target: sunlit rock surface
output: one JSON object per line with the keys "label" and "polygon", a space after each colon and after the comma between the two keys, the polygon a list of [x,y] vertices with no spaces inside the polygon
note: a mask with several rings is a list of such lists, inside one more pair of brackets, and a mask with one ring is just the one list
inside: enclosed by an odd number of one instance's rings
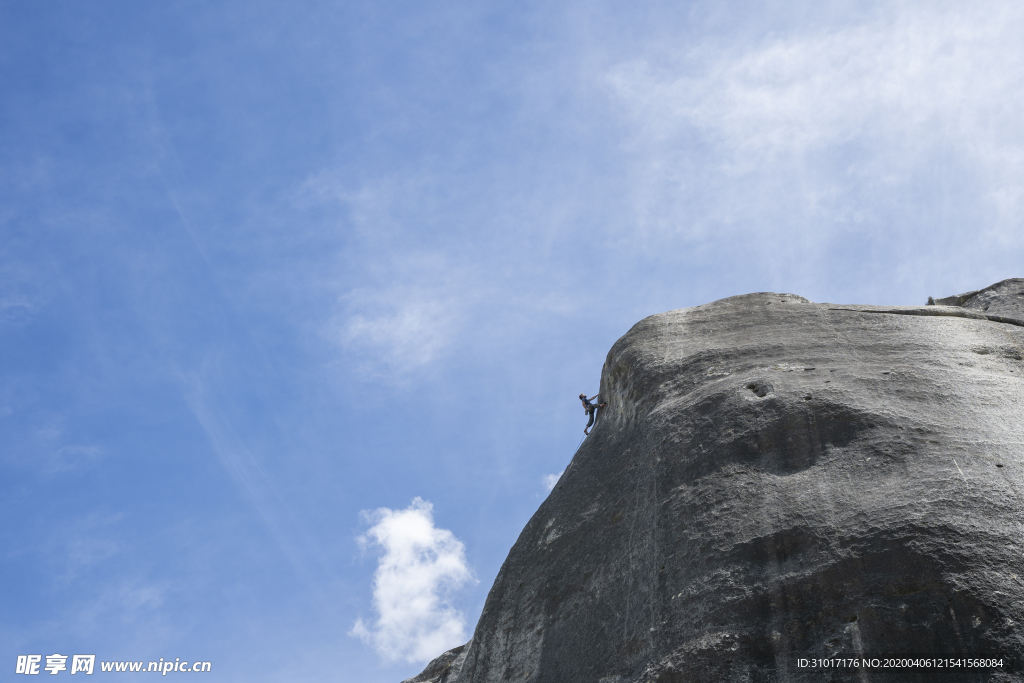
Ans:
{"label": "sunlit rock surface", "polygon": [[[601,392],[608,406],[552,492],[520,535],[495,581],[472,641],[435,683],[522,681],[553,683],[609,683],[705,681],[839,681],[1024,680],[1024,280],[1018,279],[925,306],[860,306],[817,304],[789,294],[758,293],[652,316],[638,323],[612,347],[602,371]],[[1015,672],[812,670],[798,668],[797,658],[881,656],[888,654],[1002,654]]]}

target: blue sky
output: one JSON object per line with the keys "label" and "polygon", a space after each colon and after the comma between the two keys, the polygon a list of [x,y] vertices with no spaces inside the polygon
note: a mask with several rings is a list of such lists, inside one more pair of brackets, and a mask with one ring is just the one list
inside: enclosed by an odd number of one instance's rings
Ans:
{"label": "blue sky", "polygon": [[419,671],[426,657],[469,636],[500,563],[580,441],[585,420],[575,395],[596,391],[601,364],[611,344],[642,316],[751,291],[790,291],[820,302],[916,304],[1020,275],[1024,256],[1024,9],[1017,3],[473,2],[0,3],[0,514],[1,666],[14,666],[17,654],[95,653],[99,660],[209,659],[218,681],[398,681]]}

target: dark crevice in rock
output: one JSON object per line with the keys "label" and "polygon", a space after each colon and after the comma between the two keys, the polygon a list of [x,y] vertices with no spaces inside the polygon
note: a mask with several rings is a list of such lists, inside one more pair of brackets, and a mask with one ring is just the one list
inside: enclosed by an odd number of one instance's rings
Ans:
{"label": "dark crevice in rock", "polygon": [[756,396],[760,398],[766,397],[771,391],[771,386],[766,383],[751,382],[746,385],[746,389],[752,392]]}
{"label": "dark crevice in rock", "polygon": [[950,307],[890,308],[871,308],[855,306],[847,307],[829,307],[829,311],[851,312],[931,317],[952,317],[995,322],[1009,324],[1017,326],[1024,326],[1024,319],[981,313],[954,307]]}

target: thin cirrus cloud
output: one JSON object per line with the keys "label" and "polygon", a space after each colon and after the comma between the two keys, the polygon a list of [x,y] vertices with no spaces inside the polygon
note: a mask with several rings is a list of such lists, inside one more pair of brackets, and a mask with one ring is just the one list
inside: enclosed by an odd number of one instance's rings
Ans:
{"label": "thin cirrus cloud", "polygon": [[[719,35],[665,45],[656,39],[639,46],[625,38],[602,42],[602,65],[577,75],[598,88],[583,88],[565,106],[593,123],[594,137],[576,141],[586,149],[607,151],[614,163],[599,163],[600,153],[580,171],[562,165],[565,149],[536,150],[521,177],[504,167],[500,193],[483,174],[469,174],[455,164],[418,167],[349,186],[325,172],[304,183],[304,201],[339,205],[354,231],[351,277],[343,286],[330,334],[367,376],[401,378],[433,366],[474,335],[487,343],[521,334],[508,320],[515,315],[527,325],[590,310],[581,278],[597,272],[606,280],[667,282],[677,274],[717,266],[716,280],[738,280],[736,286],[814,291],[847,276],[860,299],[891,298],[892,288],[954,287],[1011,276],[1024,243],[1024,194],[1018,181],[1024,170],[1024,11],[1006,3],[948,6],[905,3],[866,9],[853,24],[799,23],[759,41]],[[554,195],[530,179],[546,176],[576,179]],[[614,304],[615,289],[602,291],[601,305]],[[585,258],[565,250],[566,244],[585,248]],[[485,306],[500,300],[501,317]],[[980,238],[964,244],[965,231]]]}
{"label": "thin cirrus cloud", "polygon": [[[1024,247],[1020,226],[1023,209],[1019,180],[1024,167],[1024,45],[1019,39],[1024,26],[1024,9],[1004,2],[942,8],[904,3],[897,10],[883,9],[856,25],[803,27],[753,45],[708,39],[686,50],[665,50],[666,54],[619,60],[606,74],[609,96],[630,123],[630,147],[635,158],[634,200],[641,223],[650,232],[672,233],[684,224],[689,234],[715,240],[724,232],[747,235],[762,248],[779,254],[790,245],[778,238],[789,237],[824,248],[846,233],[870,234],[899,247],[890,251],[914,277],[915,265],[934,270],[937,245],[952,242],[968,227],[1003,247]],[[942,259],[963,261],[959,247],[942,254]]]}
{"label": "thin cirrus cloud", "polygon": [[340,332],[341,341],[345,347],[363,354],[365,361],[361,367],[368,374],[402,376],[426,366],[446,352],[450,345],[461,313],[462,303],[457,296],[408,285],[401,285],[375,290],[355,290],[347,296],[352,313],[343,323]]}
{"label": "thin cirrus cloud", "polygon": [[464,545],[450,530],[435,528],[431,503],[418,497],[404,511],[385,508],[362,512],[363,521],[373,524],[359,540],[361,546],[383,549],[373,581],[373,603],[377,616],[369,625],[360,617],[349,634],[371,645],[385,661],[427,662],[442,652],[467,641],[465,616],[451,604],[452,594],[474,578],[466,560]]}
{"label": "thin cirrus cloud", "polygon": [[339,284],[338,311],[326,328],[326,337],[349,353],[359,371],[370,377],[402,380],[448,354],[482,295],[483,289],[474,269],[445,249],[422,244],[421,234],[434,234],[428,228],[436,218],[430,195],[434,188],[416,174],[400,180],[392,178],[361,184],[355,190],[325,171],[305,181],[292,198],[297,207],[336,207],[342,211],[344,223],[352,229],[353,240],[346,256],[350,278]]}
{"label": "thin cirrus cloud", "polygon": [[885,139],[910,134],[919,140],[924,136],[955,133],[967,135],[962,140],[991,161],[1012,157],[992,144],[1006,133],[1019,136],[1021,65],[1024,50],[1017,39],[1022,23],[1021,13],[963,12],[954,16],[918,11],[881,25],[863,25],[775,40],[748,50],[701,48],[687,55],[679,74],[643,60],[618,64],[608,75],[616,92],[644,122],[645,134],[667,139],[692,126],[708,132],[717,143],[733,153],[724,157],[739,170],[773,155],[796,154],[853,139]]}
{"label": "thin cirrus cloud", "polygon": [[103,455],[102,449],[92,446],[69,445],[58,448],[50,459],[50,465],[46,472],[50,473],[79,472],[97,465]]}

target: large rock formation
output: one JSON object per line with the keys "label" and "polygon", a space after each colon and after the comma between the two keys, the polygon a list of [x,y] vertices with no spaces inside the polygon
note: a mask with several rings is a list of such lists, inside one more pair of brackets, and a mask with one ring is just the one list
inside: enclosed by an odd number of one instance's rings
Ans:
{"label": "large rock formation", "polygon": [[[497,682],[598,683],[744,681],[1024,680],[1024,282],[1018,278],[931,305],[890,307],[817,304],[790,294],[749,294],[646,318],[613,345],[602,371],[601,392],[608,405],[556,487],[524,529],[497,577],[470,645],[430,680],[457,683]],[[881,656],[888,654],[1002,654],[1004,670],[801,669],[798,658]]]}

